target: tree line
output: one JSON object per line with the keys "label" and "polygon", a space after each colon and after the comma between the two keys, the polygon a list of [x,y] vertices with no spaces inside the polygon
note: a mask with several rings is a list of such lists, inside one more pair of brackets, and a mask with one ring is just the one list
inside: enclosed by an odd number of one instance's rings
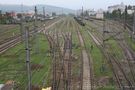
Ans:
{"label": "tree line", "polygon": [[104,13],[105,18],[107,19],[111,19],[116,20],[122,22],[126,21],[126,23],[130,24],[128,25],[133,25],[133,19],[134,13],[130,14],[129,15],[128,10],[133,10],[132,7],[133,6],[128,5],[130,6],[126,6],[124,12],[121,11],[121,9],[115,10],[111,13],[109,11],[105,12]]}

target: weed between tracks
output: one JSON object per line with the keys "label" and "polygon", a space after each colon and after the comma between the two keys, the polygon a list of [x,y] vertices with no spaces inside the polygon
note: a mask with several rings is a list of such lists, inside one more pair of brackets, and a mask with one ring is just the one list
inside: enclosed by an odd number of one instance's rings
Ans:
{"label": "weed between tracks", "polygon": [[135,51],[135,43],[134,39],[132,39],[128,33],[127,31],[125,34],[125,36],[126,40],[129,46]]}

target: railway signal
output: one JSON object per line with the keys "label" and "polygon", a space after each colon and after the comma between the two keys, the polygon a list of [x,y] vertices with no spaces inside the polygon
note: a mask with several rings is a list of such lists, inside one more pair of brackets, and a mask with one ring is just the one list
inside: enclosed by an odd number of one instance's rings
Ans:
{"label": "railway signal", "polygon": [[125,6],[125,10],[124,17],[124,29],[126,29],[127,23],[127,6]]}

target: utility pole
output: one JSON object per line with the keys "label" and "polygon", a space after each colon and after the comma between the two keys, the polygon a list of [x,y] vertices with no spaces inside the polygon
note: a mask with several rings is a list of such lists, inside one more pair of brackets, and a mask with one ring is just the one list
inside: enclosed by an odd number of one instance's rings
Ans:
{"label": "utility pole", "polygon": [[133,8],[134,12],[133,17],[133,37],[134,39],[135,31],[135,8]]}
{"label": "utility pole", "polygon": [[46,28],[44,27],[46,27],[45,23],[45,19],[46,15],[45,17],[46,12],[45,11],[45,7],[43,7],[43,15],[44,21],[43,19],[44,31]]}
{"label": "utility pole", "polygon": [[125,10],[124,17],[124,28],[126,31],[127,21],[127,6],[125,6]]}
{"label": "utility pole", "polygon": [[[55,42],[56,41],[54,41],[53,42],[53,48],[52,52],[53,56],[52,54],[53,58],[53,62],[52,65],[53,71],[52,69],[53,73],[53,79],[52,83],[53,81],[52,86],[52,90],[58,90],[57,87],[56,74],[57,76],[56,71],[57,73],[56,68],[56,52],[57,48]],[[55,40],[54,37],[55,39],[54,33],[53,36],[53,40],[54,40]]]}
{"label": "utility pole", "polygon": [[23,19],[23,4],[21,4],[21,19],[20,26],[21,38],[23,42],[23,40],[24,36],[23,38],[24,34],[24,30]]}
{"label": "utility pole", "polygon": [[[45,23],[45,7],[43,7],[43,25],[44,29],[43,32],[46,28],[44,27],[46,26]],[[45,79],[43,79],[43,87],[45,87]]]}
{"label": "utility pole", "polygon": [[43,17],[45,21],[45,13],[46,15],[45,11],[45,7],[43,7]]}
{"label": "utility pole", "polygon": [[26,63],[27,69],[28,83],[28,90],[31,90],[31,65],[30,58],[30,54],[29,41],[29,27],[26,27],[25,30],[25,43],[26,57]]}
{"label": "utility pole", "polygon": [[35,41],[35,53],[39,53],[39,44],[38,35],[38,31],[37,27],[38,29],[37,22],[37,7],[35,5],[35,18],[34,25],[35,33],[34,31],[35,37],[34,35]]}
{"label": "utility pole", "polygon": [[84,12],[83,14],[84,10],[82,5],[82,20],[83,22],[84,14]]}
{"label": "utility pole", "polygon": [[62,10],[62,17],[64,15],[63,11],[63,7]]}
{"label": "utility pole", "polygon": [[103,35],[102,33],[103,37],[103,48],[105,48],[105,34],[106,30],[105,23],[105,18],[103,21]]}

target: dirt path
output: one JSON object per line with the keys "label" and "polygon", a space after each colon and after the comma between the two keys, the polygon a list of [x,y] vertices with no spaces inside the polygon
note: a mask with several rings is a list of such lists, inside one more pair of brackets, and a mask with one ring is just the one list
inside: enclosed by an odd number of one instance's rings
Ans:
{"label": "dirt path", "polygon": [[[91,71],[90,67],[90,63],[87,52],[84,48],[82,51],[83,63],[83,81],[82,90],[91,90],[91,80],[90,69]],[[84,47],[85,46],[84,43],[83,39],[79,31],[78,33],[81,45],[81,47]]]}

